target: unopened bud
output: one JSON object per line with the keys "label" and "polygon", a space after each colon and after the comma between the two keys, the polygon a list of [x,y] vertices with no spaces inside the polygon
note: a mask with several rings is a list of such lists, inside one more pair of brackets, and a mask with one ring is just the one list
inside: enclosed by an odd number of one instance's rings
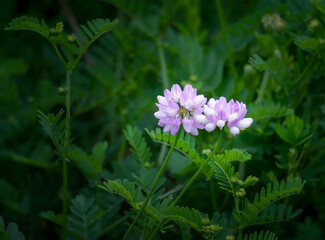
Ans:
{"label": "unopened bud", "polygon": [[235,240],[235,237],[232,235],[228,235],[226,238],[226,240]]}
{"label": "unopened bud", "polygon": [[234,195],[235,195],[235,197],[241,198],[245,197],[246,193],[246,191],[242,188],[240,189],[237,191],[236,191]]}
{"label": "unopened bud", "polygon": [[203,220],[202,218],[202,225],[209,225],[210,224],[210,220],[208,218],[204,218]]}
{"label": "unopened bud", "polygon": [[190,77],[190,81],[196,81],[197,80],[197,76],[195,75],[191,75]]}
{"label": "unopened bud", "polygon": [[59,94],[62,95],[66,95],[68,93],[68,89],[63,87],[59,87],[58,90]]}
{"label": "unopened bud", "polygon": [[57,33],[61,33],[63,31],[64,27],[63,23],[62,22],[58,22],[56,25],[56,29]]}
{"label": "unopened bud", "polygon": [[138,210],[140,210],[142,208],[143,204],[143,202],[139,202],[141,203],[136,203],[135,205],[135,209]]}
{"label": "unopened bud", "polygon": [[67,37],[67,41],[72,43],[73,41],[74,43],[75,39],[74,35],[68,35]]}
{"label": "unopened bud", "polygon": [[207,155],[209,155],[211,153],[211,149],[203,149],[202,152],[202,154]]}

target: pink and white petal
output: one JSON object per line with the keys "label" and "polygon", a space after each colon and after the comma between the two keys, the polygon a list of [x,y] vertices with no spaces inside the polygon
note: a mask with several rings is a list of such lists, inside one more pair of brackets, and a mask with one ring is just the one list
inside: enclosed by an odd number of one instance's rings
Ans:
{"label": "pink and white petal", "polygon": [[179,100],[182,94],[182,91],[179,85],[178,84],[174,84],[171,89],[171,93],[172,95],[174,100],[177,101]]}
{"label": "pink and white petal", "polygon": [[238,135],[240,131],[237,127],[233,126],[235,127],[230,127],[229,129],[231,134],[234,136]]}
{"label": "pink and white petal", "polygon": [[209,123],[205,126],[205,130],[209,132],[213,131],[216,127],[216,125],[212,123]]}
{"label": "pink and white petal", "polygon": [[193,102],[189,99],[187,100],[186,101],[184,106],[187,110],[191,111],[193,107]]}
{"label": "pink and white petal", "polygon": [[169,105],[167,99],[165,97],[161,96],[157,96],[158,102],[163,105],[166,106],[168,106]]}
{"label": "pink and white petal", "polygon": [[158,111],[154,113],[154,116],[158,119],[160,119],[168,116],[167,115],[165,112],[161,111]]}
{"label": "pink and white petal", "polygon": [[238,114],[237,113],[233,113],[229,115],[228,120],[230,122],[231,122],[238,119]]}
{"label": "pink and white petal", "polygon": [[217,121],[217,126],[218,126],[220,130],[223,129],[224,125],[225,127],[225,122],[226,121],[221,120]]}
{"label": "pink and white petal", "polygon": [[176,135],[179,129],[180,125],[176,124],[173,124],[171,128],[171,135]]}
{"label": "pink and white petal", "polygon": [[209,122],[206,116],[201,114],[200,115],[196,115],[194,116],[194,120],[199,123],[205,125]]}
{"label": "pink and white petal", "polygon": [[163,132],[170,132],[171,130],[172,124],[166,124],[165,128],[164,126]]}
{"label": "pink and white petal", "polygon": [[216,112],[212,109],[206,105],[204,109],[204,113],[208,116],[211,115],[215,115]]}
{"label": "pink and white petal", "polygon": [[196,127],[192,126],[191,133],[192,135],[197,136],[198,135],[198,131]]}
{"label": "pink and white petal", "polygon": [[212,98],[208,101],[207,105],[209,108],[214,109],[216,102],[216,100]]}
{"label": "pink and white petal", "polygon": [[206,98],[202,95],[199,95],[195,97],[193,101],[193,107],[196,108],[203,106],[206,102]]}
{"label": "pink and white petal", "polygon": [[252,125],[253,119],[251,118],[245,118],[242,120],[238,121],[237,125],[236,126],[240,129],[238,130],[243,130],[249,127],[250,127],[251,123]]}

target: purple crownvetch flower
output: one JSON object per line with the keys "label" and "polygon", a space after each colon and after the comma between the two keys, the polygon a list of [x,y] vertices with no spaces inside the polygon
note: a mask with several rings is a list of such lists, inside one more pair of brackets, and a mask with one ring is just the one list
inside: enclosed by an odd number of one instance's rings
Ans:
{"label": "purple crownvetch flower", "polygon": [[164,128],[164,132],[171,132],[172,135],[175,135],[178,131],[181,124],[182,124],[185,131],[194,135],[198,135],[198,129],[204,129],[204,125],[208,122],[205,116],[202,114],[204,110],[204,106],[207,100],[203,95],[197,95],[197,90],[190,85],[189,84],[185,86],[183,92],[178,84],[174,84],[169,92],[167,88],[164,92],[164,96],[157,96],[158,101],[157,105],[159,110],[153,114],[159,120],[158,125]]}
{"label": "purple crownvetch flower", "polygon": [[228,126],[231,133],[234,136],[239,134],[240,130],[243,130],[247,128],[252,124],[253,120],[252,118],[245,118],[247,112],[246,105],[237,101],[235,103],[232,98],[228,103],[225,97],[221,97],[217,100],[211,98],[208,103],[204,107],[204,113],[206,117],[206,121],[202,116],[202,121],[199,122],[205,125],[205,129],[209,132],[213,131],[217,127],[221,129],[226,125]]}

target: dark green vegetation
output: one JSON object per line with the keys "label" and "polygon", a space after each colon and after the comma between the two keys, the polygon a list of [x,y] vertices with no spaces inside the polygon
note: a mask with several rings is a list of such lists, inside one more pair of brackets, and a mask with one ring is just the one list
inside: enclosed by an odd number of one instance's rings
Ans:
{"label": "dark green vegetation", "polygon": [[[159,232],[159,239],[207,239],[224,239],[228,235],[252,234],[249,239],[324,239],[321,227],[325,221],[325,134],[325,83],[324,79],[325,27],[325,1],[271,1],[265,0],[243,1],[231,0],[225,1],[173,0],[161,1],[137,0],[75,1],[12,1],[0,2],[1,47],[0,52],[0,214],[0,239],[52,239],[68,236],[68,239],[121,239],[141,207],[169,147],[174,144],[175,138],[156,130],[158,120],[154,118],[156,97],[175,82],[181,85],[190,83],[208,98],[223,96],[245,102],[248,108],[248,116],[254,119],[252,126],[235,137],[226,132],[216,155],[176,205],[168,207],[202,163],[218,138],[218,131],[209,134],[201,131],[197,138],[181,134],[164,174],[164,180],[158,182],[150,204],[145,210],[146,218],[141,218],[129,239],[139,239],[138,231],[142,231],[145,240]],[[61,180],[67,170],[67,190]],[[79,36],[69,34],[77,29],[77,25],[82,25],[78,31]],[[25,15],[39,18],[27,18],[13,19]],[[8,30],[30,30],[34,31],[3,31]]]}

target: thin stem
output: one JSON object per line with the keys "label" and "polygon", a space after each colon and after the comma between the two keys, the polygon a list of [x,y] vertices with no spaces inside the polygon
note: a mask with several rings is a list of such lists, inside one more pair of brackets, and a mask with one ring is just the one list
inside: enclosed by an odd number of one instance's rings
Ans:
{"label": "thin stem", "polygon": [[[219,135],[219,137],[216,144],[215,145],[214,149],[210,154],[205,161],[200,167],[190,180],[186,185],[178,196],[175,200],[171,205],[171,206],[176,205],[176,204],[180,199],[186,191],[196,179],[199,175],[203,169],[210,160],[214,155],[220,147],[220,146],[224,131],[222,130]],[[153,231],[149,238],[149,240],[153,239],[153,238],[162,225],[163,225],[169,222],[169,220],[162,220]],[[215,208],[216,210],[216,207]]]}
{"label": "thin stem", "polygon": [[229,60],[229,63],[230,69],[234,79],[237,80],[237,74],[234,66],[234,62],[230,46],[226,29],[226,23],[225,18],[224,18],[222,9],[221,2],[220,0],[216,0],[216,3],[218,15],[222,33],[224,39],[225,45],[227,52]]}
{"label": "thin stem", "polygon": [[[71,72],[67,70],[66,75],[66,86],[67,92],[65,96],[66,117],[66,123],[65,142],[64,149],[65,155],[67,155],[70,141],[69,142],[70,136],[70,82]],[[68,205],[68,201],[67,176],[67,160],[63,158],[63,211],[63,240],[67,239],[67,217],[66,219]]]}
{"label": "thin stem", "polygon": [[210,183],[210,189],[211,197],[213,212],[216,212],[217,210],[216,199],[215,190],[214,192],[214,187],[213,178],[211,177],[209,181]]}
{"label": "thin stem", "polygon": [[224,131],[221,131],[219,135],[219,137],[212,152],[211,153],[197,171],[192,177],[186,185],[178,196],[172,204],[172,205],[176,205],[177,203],[181,198],[187,190],[197,178],[200,174],[204,168],[217,151],[219,149],[221,142],[223,134]]}
{"label": "thin stem", "polygon": [[56,53],[63,65],[66,70],[67,68],[67,64],[63,58],[57,47],[55,43],[52,42],[52,45]]}
{"label": "thin stem", "polygon": [[137,221],[144,210],[150,199],[154,191],[159,179],[163,172],[166,167],[172,153],[176,145],[181,131],[178,131],[175,140],[166,157],[156,177],[148,195],[144,203],[141,208],[136,217],[130,226],[128,230],[125,235],[124,234],[123,240],[126,240],[132,229]]}
{"label": "thin stem", "polygon": [[239,205],[238,201],[239,203],[239,198],[235,197],[234,196],[234,201],[236,209],[236,211],[240,212],[239,211]]}
{"label": "thin stem", "polygon": [[[167,89],[169,85],[168,73],[167,72],[166,61],[164,52],[159,42],[158,44],[157,42],[158,50],[159,59],[160,63],[161,71],[162,85],[163,89]],[[158,159],[158,164],[161,165],[163,160],[163,158],[165,155],[167,150],[167,146],[166,145],[162,145],[160,151]]]}

